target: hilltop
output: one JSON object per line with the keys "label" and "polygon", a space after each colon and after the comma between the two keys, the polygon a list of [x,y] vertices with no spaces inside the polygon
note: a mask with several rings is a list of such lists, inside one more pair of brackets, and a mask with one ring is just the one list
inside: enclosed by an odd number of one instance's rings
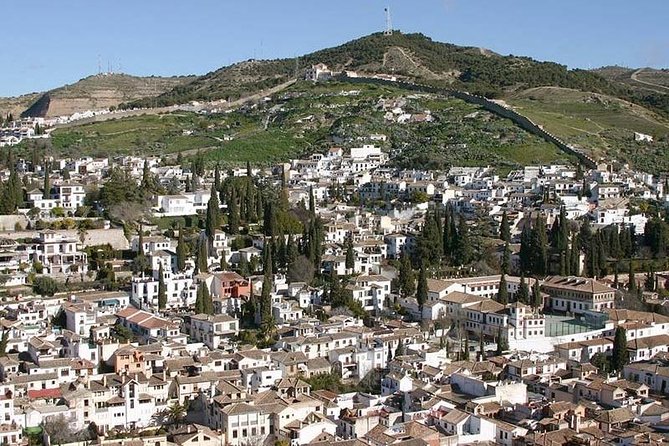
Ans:
{"label": "hilltop", "polygon": [[[378,33],[292,59],[254,60],[238,63],[183,82],[158,95],[124,103],[120,107],[155,107],[199,101],[248,98],[262,91],[302,77],[306,68],[317,63],[325,63],[335,71],[350,70],[362,75],[390,74],[402,80],[474,93],[502,101],[561,139],[598,159],[623,162],[654,173],[669,170],[669,95],[663,92],[669,76],[666,70],[638,70],[610,67],[592,71],[568,69],[561,65],[513,55],[503,56],[488,50],[436,42],[423,35],[396,32],[389,36]],[[111,153],[153,153],[206,150],[208,159],[234,163],[246,160],[265,162],[285,160],[290,157],[320,150],[336,141],[342,123],[359,130],[360,135],[381,130],[384,122],[371,118],[375,110],[366,103],[345,107],[343,98],[332,99],[333,89],[342,87],[335,82],[313,85],[302,82],[284,92],[289,99],[272,103],[279,108],[289,106],[307,116],[314,113],[313,107],[331,107],[341,102],[342,109],[312,123],[309,133],[287,121],[278,126],[280,114],[254,101],[252,107],[228,107],[238,119],[201,118],[183,113],[149,117],[136,117],[54,131],[54,145],[61,150],[107,150]],[[509,167],[535,162],[564,159],[552,146],[529,139],[513,125],[500,126],[496,119],[476,108],[462,107],[443,98],[431,99],[427,105],[415,104],[416,108],[435,110],[439,125],[418,127],[409,132],[393,132],[387,149],[396,152],[409,146],[396,161],[399,165],[441,167],[454,163],[477,165],[487,163]],[[634,131],[653,136],[653,143],[634,142]],[[384,91],[377,91],[376,102],[385,96]],[[519,156],[519,147],[525,147],[527,156]],[[291,101],[298,89],[301,101]],[[323,89],[332,93],[324,96]]]}
{"label": "hilltop", "polygon": [[14,98],[0,98],[0,115],[5,115],[10,112],[15,116],[50,117],[67,115],[88,110],[97,110],[117,106],[122,103],[155,96],[170,90],[176,86],[191,81],[193,77],[184,76],[178,77],[140,77],[123,74],[99,74],[84,78],[75,83],[67,85],[42,93],[34,93]]}
{"label": "hilltop", "polygon": [[669,102],[664,94],[656,92],[642,92],[621,81],[605,76],[598,72],[577,69],[571,70],[557,63],[536,61],[530,58],[511,55],[503,56],[482,48],[462,46],[437,42],[419,33],[407,34],[395,32],[391,35],[376,33],[334,47],[321,50],[292,59],[252,60],[221,68],[157,96],[129,103],[124,106],[161,106],[198,101],[221,99],[235,99],[255,91],[273,86],[302,75],[305,68],[317,63],[324,63],[336,71],[349,70],[361,73],[390,74],[406,79],[464,90],[494,98],[498,98],[529,88],[545,86],[555,86],[605,94],[621,98],[652,108],[661,113],[669,114]]}

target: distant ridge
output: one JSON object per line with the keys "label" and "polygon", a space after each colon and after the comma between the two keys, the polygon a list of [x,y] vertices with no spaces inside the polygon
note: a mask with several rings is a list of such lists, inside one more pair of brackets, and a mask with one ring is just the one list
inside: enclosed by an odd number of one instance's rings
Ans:
{"label": "distant ridge", "polygon": [[[20,114],[24,117],[52,117],[71,114],[88,110],[98,110],[117,106],[122,103],[158,95],[186,82],[191,81],[194,77],[140,77],[123,74],[99,74],[86,77],[75,83],[61,87],[30,97],[29,101],[21,103],[25,108]],[[0,110],[2,110],[2,100],[0,100]],[[15,107],[12,112],[16,111]]]}

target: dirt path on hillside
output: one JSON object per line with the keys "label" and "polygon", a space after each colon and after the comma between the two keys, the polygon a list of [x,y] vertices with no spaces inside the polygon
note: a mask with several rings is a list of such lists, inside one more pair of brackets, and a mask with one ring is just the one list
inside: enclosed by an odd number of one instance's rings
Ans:
{"label": "dirt path on hillside", "polygon": [[638,75],[645,69],[641,68],[632,73],[630,77],[635,82],[660,90],[659,93],[669,93],[669,87],[659,84],[657,84],[643,80],[639,79]]}
{"label": "dirt path on hillside", "polygon": [[[189,105],[179,105],[164,107],[160,107],[137,110],[126,110],[92,117],[65,124],[56,125],[54,128],[67,128],[92,123],[143,115],[155,115],[179,111],[199,111],[208,108],[212,103],[204,103],[194,107]],[[249,101],[253,101],[261,99],[267,96],[275,94],[287,88],[295,83],[297,79],[293,79],[271,88],[221,105],[219,108],[226,110],[237,107]]]}

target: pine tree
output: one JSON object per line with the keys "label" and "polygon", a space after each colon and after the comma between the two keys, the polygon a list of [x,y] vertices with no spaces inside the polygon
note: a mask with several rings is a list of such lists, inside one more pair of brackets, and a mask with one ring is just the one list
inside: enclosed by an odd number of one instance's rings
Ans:
{"label": "pine tree", "polygon": [[166,285],[164,279],[164,271],[162,262],[161,261],[159,268],[158,298],[158,308],[161,310],[165,309],[167,301],[166,289]]}
{"label": "pine tree", "polygon": [[416,283],[415,274],[412,267],[409,254],[406,250],[403,250],[400,259],[398,278],[400,294],[405,298],[413,295],[416,289]]}
{"label": "pine tree", "polygon": [[353,237],[350,231],[346,240],[346,246],[345,269],[352,271],[355,266],[355,258],[353,246]]}
{"label": "pine tree", "polygon": [[500,238],[504,241],[508,243],[511,241],[510,228],[510,226],[506,210],[503,211],[503,212],[499,230]]}
{"label": "pine tree", "polygon": [[178,240],[176,249],[177,265],[177,269],[179,272],[185,270],[186,264],[187,250],[183,235],[183,228],[180,227],[179,230]]}
{"label": "pine tree", "polygon": [[497,302],[498,302],[503,305],[507,305],[508,303],[508,294],[507,283],[506,279],[505,274],[502,274],[501,277],[499,285],[499,289],[497,297]]}
{"label": "pine tree", "polygon": [[617,372],[621,372],[625,365],[629,364],[629,356],[627,348],[627,341],[626,330],[622,326],[618,326],[615,332],[614,341],[611,359],[611,368]]}
{"label": "pine tree", "polygon": [[428,294],[427,276],[424,265],[422,266],[419,272],[418,282],[416,292],[416,298],[419,308],[419,312],[422,314],[424,304],[427,302]]}

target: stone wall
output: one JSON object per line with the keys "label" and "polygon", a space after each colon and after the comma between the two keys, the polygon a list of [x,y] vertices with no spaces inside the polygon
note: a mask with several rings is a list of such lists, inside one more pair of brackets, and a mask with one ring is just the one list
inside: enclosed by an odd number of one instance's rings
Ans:
{"label": "stone wall", "polygon": [[587,168],[596,168],[598,162],[580,149],[569,144],[547,131],[527,117],[514,110],[482,96],[475,95],[467,92],[402,81],[394,81],[369,77],[346,77],[345,80],[354,83],[371,83],[381,85],[396,86],[404,89],[429,93],[440,94],[454,97],[470,103],[478,105],[491,112],[502,117],[509,119],[517,125],[527,131],[540,137],[553,144],[566,153],[579,159]]}

